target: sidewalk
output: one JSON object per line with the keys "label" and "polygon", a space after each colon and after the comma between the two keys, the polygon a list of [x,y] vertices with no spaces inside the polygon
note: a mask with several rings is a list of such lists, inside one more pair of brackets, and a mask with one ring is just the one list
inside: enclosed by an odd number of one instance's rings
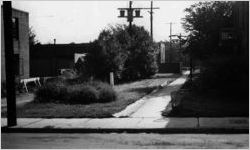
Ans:
{"label": "sidewalk", "polygon": [[170,94],[171,92],[179,90],[184,83],[185,83],[187,79],[187,75],[189,74],[189,71],[185,71],[182,76],[177,79],[168,85],[168,83],[164,83],[161,85],[161,89],[159,89],[156,91],[154,91],[148,95],[144,97],[132,104],[126,107],[124,110],[113,115],[115,117],[133,117],[131,118],[137,117],[135,118],[140,117],[144,118],[145,117],[162,118],[162,111],[165,110],[166,107],[169,103],[171,99],[171,95]]}

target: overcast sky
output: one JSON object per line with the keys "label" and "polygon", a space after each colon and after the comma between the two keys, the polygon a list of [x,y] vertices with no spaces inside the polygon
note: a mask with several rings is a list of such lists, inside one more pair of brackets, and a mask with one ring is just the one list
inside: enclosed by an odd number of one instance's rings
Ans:
{"label": "overcast sky", "polygon": [[[129,7],[129,1],[16,1],[11,4],[14,8],[23,10],[29,12],[29,26],[32,26],[37,36],[38,40],[42,43],[53,43],[54,37],[57,41],[57,43],[69,43],[73,42],[78,43],[83,43],[95,40],[98,36],[101,30],[108,27],[108,25],[123,24],[128,24],[125,18],[118,18],[119,12],[116,8]],[[155,41],[168,40],[170,25],[166,23],[172,22],[175,23],[172,27],[172,33],[175,34],[184,33],[181,24],[181,18],[185,17],[184,9],[196,2],[192,1],[154,1],[154,7],[159,7],[161,8],[154,11],[154,37]],[[150,32],[150,16],[147,10],[143,10],[142,13],[143,18],[138,18],[134,20],[133,24],[144,26]],[[134,1],[132,7],[150,7],[150,1]]]}

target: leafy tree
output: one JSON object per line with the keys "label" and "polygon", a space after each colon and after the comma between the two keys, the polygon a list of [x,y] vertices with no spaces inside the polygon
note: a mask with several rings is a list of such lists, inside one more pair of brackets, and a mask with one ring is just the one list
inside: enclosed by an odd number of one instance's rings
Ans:
{"label": "leafy tree", "polygon": [[32,27],[30,27],[29,30],[29,45],[32,46],[37,44],[41,44],[40,43],[37,39],[37,37]]}
{"label": "leafy tree", "polygon": [[157,69],[155,53],[154,44],[150,37],[148,32],[142,27],[134,26],[129,30],[128,26],[122,25],[118,25],[116,26],[111,26],[101,32],[97,40],[92,43],[92,47],[88,54],[86,58],[85,65],[88,69],[86,70],[90,75],[100,79],[108,79],[109,72],[114,72],[116,80],[133,80],[141,78],[145,78],[155,73]]}
{"label": "leafy tree", "polygon": [[123,74],[123,79],[128,80],[134,80],[144,78],[146,78],[152,75],[156,72],[158,68],[156,60],[156,45],[152,40],[148,32],[142,27],[138,27],[134,25],[133,25],[131,29],[131,31],[129,31],[128,27],[126,28],[127,32],[130,32],[134,34],[130,34],[130,38],[128,41],[130,40],[130,44],[127,50],[128,54],[128,59],[126,60],[124,69]]}
{"label": "leafy tree", "polygon": [[[220,42],[220,33],[222,28],[228,28],[233,27],[232,8],[234,2],[228,1],[219,1],[215,2],[200,2],[191,6],[184,11],[188,14],[183,19],[183,26],[185,30],[189,33],[188,40],[189,44],[187,48],[187,52],[193,59],[200,60],[202,64],[202,71],[197,81],[198,87],[196,90],[201,90],[206,93],[211,89],[218,92],[218,94],[224,94],[228,96],[228,93],[231,93],[229,98],[237,97],[237,99],[244,100],[248,101],[248,88],[249,74],[248,59],[243,58],[239,55],[235,55],[234,49],[234,45],[231,43],[227,43],[223,46],[221,46]],[[235,88],[238,88],[241,87],[241,90],[235,90]]]}
{"label": "leafy tree", "polygon": [[183,20],[183,26],[186,31],[190,33],[188,39],[189,45],[187,48],[188,53],[194,58],[203,59],[210,58],[212,55],[225,54],[225,52],[222,47],[219,47],[219,43],[220,31],[223,28],[232,26],[232,2],[228,1],[220,1],[216,2],[200,2],[191,6],[191,7],[184,9],[187,14]]}

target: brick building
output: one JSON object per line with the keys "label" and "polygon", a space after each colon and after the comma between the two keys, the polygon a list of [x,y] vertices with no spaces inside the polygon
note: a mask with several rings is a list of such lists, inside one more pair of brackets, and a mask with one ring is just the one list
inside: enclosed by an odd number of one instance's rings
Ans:
{"label": "brick building", "polygon": [[[29,28],[29,14],[26,12],[20,10],[14,9],[12,9],[13,35],[13,42],[15,62],[15,71],[16,77],[21,78],[19,79],[29,78],[29,69],[30,71],[29,64],[29,34],[28,36]],[[3,9],[1,6],[1,12],[2,10],[1,17],[1,82],[5,82],[6,80],[5,60],[5,55],[4,36],[3,13]]]}

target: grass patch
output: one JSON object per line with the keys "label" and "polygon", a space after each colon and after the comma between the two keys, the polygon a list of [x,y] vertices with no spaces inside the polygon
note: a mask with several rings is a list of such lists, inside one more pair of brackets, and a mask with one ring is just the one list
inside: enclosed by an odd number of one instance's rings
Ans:
{"label": "grass patch", "polygon": [[[29,103],[24,106],[17,109],[17,117],[20,118],[103,118],[112,117],[112,114],[119,112],[126,108],[129,104],[133,103],[149,93],[156,88],[161,84],[169,80],[173,81],[176,78],[154,78],[152,79],[147,79],[143,80],[114,86],[114,90],[116,91],[117,95],[117,100],[112,102],[104,103],[80,104],[73,104],[51,103],[53,102],[45,103],[37,103],[33,102]],[[2,117],[6,117],[6,112],[2,112]]]}

